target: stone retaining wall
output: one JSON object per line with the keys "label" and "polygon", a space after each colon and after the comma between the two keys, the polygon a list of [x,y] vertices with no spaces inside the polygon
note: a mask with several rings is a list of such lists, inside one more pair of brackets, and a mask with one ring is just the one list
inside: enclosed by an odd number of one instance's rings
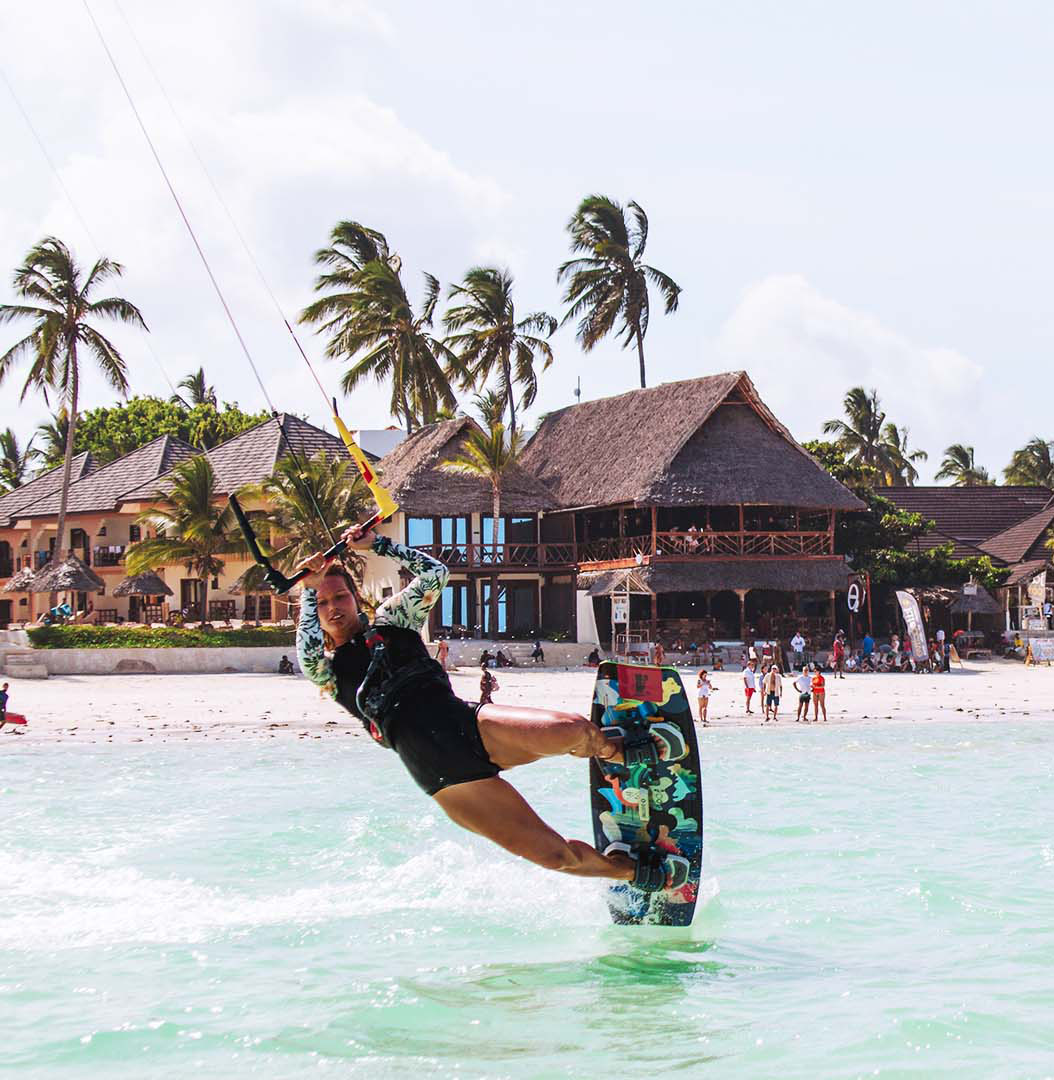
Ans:
{"label": "stone retaining wall", "polygon": [[280,658],[286,654],[297,668],[295,648],[288,646],[267,646],[261,647],[197,648],[38,649],[33,652],[47,667],[49,675],[122,674],[144,673],[155,674],[208,674],[245,672],[260,673],[276,673]]}

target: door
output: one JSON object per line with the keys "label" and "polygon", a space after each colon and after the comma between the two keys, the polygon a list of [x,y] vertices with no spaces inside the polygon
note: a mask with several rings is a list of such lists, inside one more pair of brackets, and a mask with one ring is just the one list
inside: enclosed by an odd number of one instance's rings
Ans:
{"label": "door", "polygon": [[180,584],[180,605],[185,618],[192,621],[200,620],[203,595],[203,583],[200,579],[195,578],[191,579],[181,579]]}
{"label": "door", "polygon": [[0,600],[0,627],[4,627],[12,621],[13,615],[13,602],[10,600]]}

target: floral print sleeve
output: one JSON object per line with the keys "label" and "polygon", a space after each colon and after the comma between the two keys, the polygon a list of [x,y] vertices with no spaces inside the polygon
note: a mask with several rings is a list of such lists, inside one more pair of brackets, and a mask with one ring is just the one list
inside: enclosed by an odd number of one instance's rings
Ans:
{"label": "floral print sleeve", "polygon": [[389,556],[397,560],[415,574],[414,580],[397,594],[385,600],[376,611],[374,621],[376,625],[386,625],[418,630],[425,624],[430,611],[438,601],[449,577],[449,571],[444,564],[420,551],[399,544],[384,536],[377,536],[373,544],[373,549],[377,554]]}
{"label": "floral print sleeve", "polygon": [[316,590],[305,587],[302,591],[300,601],[300,612],[296,640],[297,655],[301,669],[307,677],[331,697],[336,698],[337,694],[336,682],[330,660],[325,656],[323,633],[318,619]]}

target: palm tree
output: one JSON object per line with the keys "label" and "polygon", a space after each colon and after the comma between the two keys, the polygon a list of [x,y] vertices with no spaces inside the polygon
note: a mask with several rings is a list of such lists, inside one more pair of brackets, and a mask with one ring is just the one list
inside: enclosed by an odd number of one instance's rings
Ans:
{"label": "palm tree", "polygon": [[218,400],[214,387],[207,385],[203,367],[199,367],[198,372],[192,372],[178,384],[178,389],[187,390],[189,400],[177,393],[172,395],[170,402],[174,404],[179,404],[189,409],[199,405],[207,404],[218,408]]}
{"label": "palm tree", "polygon": [[823,433],[834,436],[851,462],[873,467],[882,471],[886,463],[881,447],[883,427],[886,415],[881,409],[877,392],[874,388],[868,393],[862,386],[849,389],[843,402],[847,421],[833,419],[823,423]]}
{"label": "palm tree", "polygon": [[202,454],[185,460],[174,467],[165,488],[156,492],[154,498],[159,505],[138,515],[136,522],[157,531],[157,537],[142,540],[129,549],[126,560],[127,573],[133,576],[170,563],[183,563],[188,574],[194,574],[201,581],[200,598],[202,625],[207,621],[209,579],[222,573],[225,565],[219,554],[245,553],[246,547],[228,503],[219,501],[214,473],[208,459]]}
{"label": "palm tree", "polygon": [[65,552],[65,523],[79,402],[80,378],[79,346],[86,348],[111,386],[124,395],[128,388],[125,364],[115,346],[89,322],[97,317],[109,318],[147,329],[139,310],[127,300],[117,296],[91,300],[91,296],[106,279],[122,275],[122,265],[101,256],[85,276],[67,246],[55,237],[48,237],[33,248],[13,276],[15,291],[27,304],[0,305],[0,324],[24,318],[34,321],[31,331],[0,357],[0,384],[24,354],[33,358],[21,395],[23,401],[31,388],[45,393],[53,389],[67,406],[69,419],[64,456],[64,469],[56,533],[56,555],[62,560]]}
{"label": "palm tree", "polygon": [[625,208],[605,195],[590,195],[583,199],[567,226],[571,239],[571,251],[581,256],[561,264],[556,279],[568,283],[563,299],[569,306],[561,324],[578,319],[577,338],[584,350],[589,351],[621,321],[618,332],[624,349],[635,341],[639,355],[641,387],[646,385],[643,341],[647,331],[650,311],[648,281],[656,286],[664,299],[666,315],[676,310],[681,289],[669,276],[642,261],[648,235],[648,219],[642,208],[632,200]]}
{"label": "palm tree", "polygon": [[899,428],[891,422],[884,425],[878,450],[885,463],[884,476],[887,486],[914,486],[920,476],[914,463],[928,460],[928,453],[921,449],[910,450],[908,444],[909,429],[905,427]]}
{"label": "palm tree", "polygon": [[291,457],[282,458],[269,478],[245,491],[247,497],[255,496],[266,502],[268,510],[260,516],[275,535],[288,539],[274,554],[276,561],[286,570],[297,566],[313,554],[326,549],[333,543],[332,534],[337,536],[366,517],[370,501],[369,494],[356,467],[347,456],[329,459],[324,450],[307,460],[294,461]]}
{"label": "palm tree", "polygon": [[65,407],[61,407],[58,411],[52,414],[50,420],[38,425],[34,437],[39,437],[44,445],[33,450],[33,457],[40,462],[42,471],[46,471],[61,465],[64,458],[69,426],[69,415]]}
{"label": "palm tree", "polygon": [[449,376],[463,374],[463,368],[449,347],[430,333],[440,292],[439,280],[426,272],[426,292],[420,315],[415,313],[400,277],[401,259],[390,252],[384,235],[353,222],[341,222],[331,234],[331,246],[316,253],[315,263],[330,268],[315,280],[315,290],[327,294],[302,311],[300,322],[317,324],[318,332],[328,334],[325,356],[352,361],[340,384],[347,395],[369,375],[379,382],[391,380],[391,413],[403,419],[408,431],[434,420],[442,408],[453,409],[456,403]]}
{"label": "palm tree", "polygon": [[953,486],[987,486],[995,484],[987,470],[975,464],[974,448],[959,444],[954,444],[945,449],[941,466],[935,477],[936,481],[951,480]]}
{"label": "palm tree", "polygon": [[481,384],[496,372],[500,395],[510,414],[510,433],[516,430],[515,384],[522,386],[521,406],[526,409],[534,402],[537,392],[537,376],[534,366],[536,356],[541,358],[543,371],[552,363],[553,355],[549,343],[534,334],[544,334],[548,339],[557,329],[557,320],[544,312],[533,312],[517,321],[512,294],[513,279],[509,271],[491,267],[474,267],[467,272],[461,284],[450,288],[447,298],[464,300],[462,304],[447,311],[443,319],[448,332],[454,332],[445,341],[459,356],[471,385]]}
{"label": "palm tree", "polygon": [[20,447],[17,436],[12,428],[8,428],[0,434],[0,494],[19,488],[26,480],[30,462],[34,455],[32,436],[24,449]]}
{"label": "palm tree", "polygon": [[1047,441],[1035,436],[1023,447],[1014,452],[1010,464],[1003,470],[1005,482],[1012,485],[1043,486],[1054,489],[1054,441]]}
{"label": "palm tree", "polygon": [[[441,465],[444,470],[481,478],[490,484],[492,496],[492,544],[494,563],[499,563],[499,525],[501,517],[501,495],[504,479],[517,463],[525,444],[520,431],[506,433],[505,425],[499,419],[484,429],[473,423],[457,451]],[[490,612],[489,625],[492,636],[496,637],[498,630],[498,574],[493,573],[490,585]],[[486,410],[486,401],[477,398],[477,407]]]}

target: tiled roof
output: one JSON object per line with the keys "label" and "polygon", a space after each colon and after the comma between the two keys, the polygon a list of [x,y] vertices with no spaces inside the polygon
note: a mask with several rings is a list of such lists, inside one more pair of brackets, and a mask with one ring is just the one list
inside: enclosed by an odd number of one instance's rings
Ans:
{"label": "tiled roof", "polygon": [[[0,497],[0,524],[6,523],[19,516],[21,512],[35,503],[42,501],[61,489],[63,474],[63,469],[61,465],[39,476],[18,488]],[[71,463],[71,484],[80,480],[92,472],[94,465],[93,457],[88,451],[74,456]]]}
{"label": "tiled roof", "polygon": [[[73,514],[114,510],[129,490],[153,483],[177,464],[196,454],[195,447],[173,435],[163,435],[127,454],[93,471],[70,487],[66,513]],[[51,493],[20,512],[22,517],[55,516],[59,511],[60,493],[60,485]]]}
{"label": "tiled roof", "polygon": [[1017,563],[1031,557],[1043,557],[1042,540],[1054,521],[1054,505],[1050,505],[1038,513],[992,537],[981,544],[982,551],[1009,564]]}
{"label": "tiled roof", "polygon": [[[290,448],[303,457],[309,458],[323,450],[331,456],[349,457],[346,448],[339,438],[291,414],[280,414],[240,434],[207,452],[207,457],[215,473],[217,493],[230,494],[248,484],[260,482],[272,474],[278,461],[290,454]],[[159,490],[164,490],[165,481],[156,479],[128,491],[122,496],[125,501],[149,499]]]}
{"label": "tiled roof", "polygon": [[982,486],[960,487],[923,486],[887,488],[880,489],[878,493],[903,510],[920,514],[936,523],[936,531],[920,539],[918,546],[926,549],[948,541],[954,542],[956,556],[986,554],[982,546],[985,542],[1038,514],[1052,502],[1052,492],[1043,486]]}
{"label": "tiled roof", "polygon": [[1049,559],[1034,559],[1017,564],[1004,584],[1010,586],[1027,583],[1036,575],[1048,567]]}

